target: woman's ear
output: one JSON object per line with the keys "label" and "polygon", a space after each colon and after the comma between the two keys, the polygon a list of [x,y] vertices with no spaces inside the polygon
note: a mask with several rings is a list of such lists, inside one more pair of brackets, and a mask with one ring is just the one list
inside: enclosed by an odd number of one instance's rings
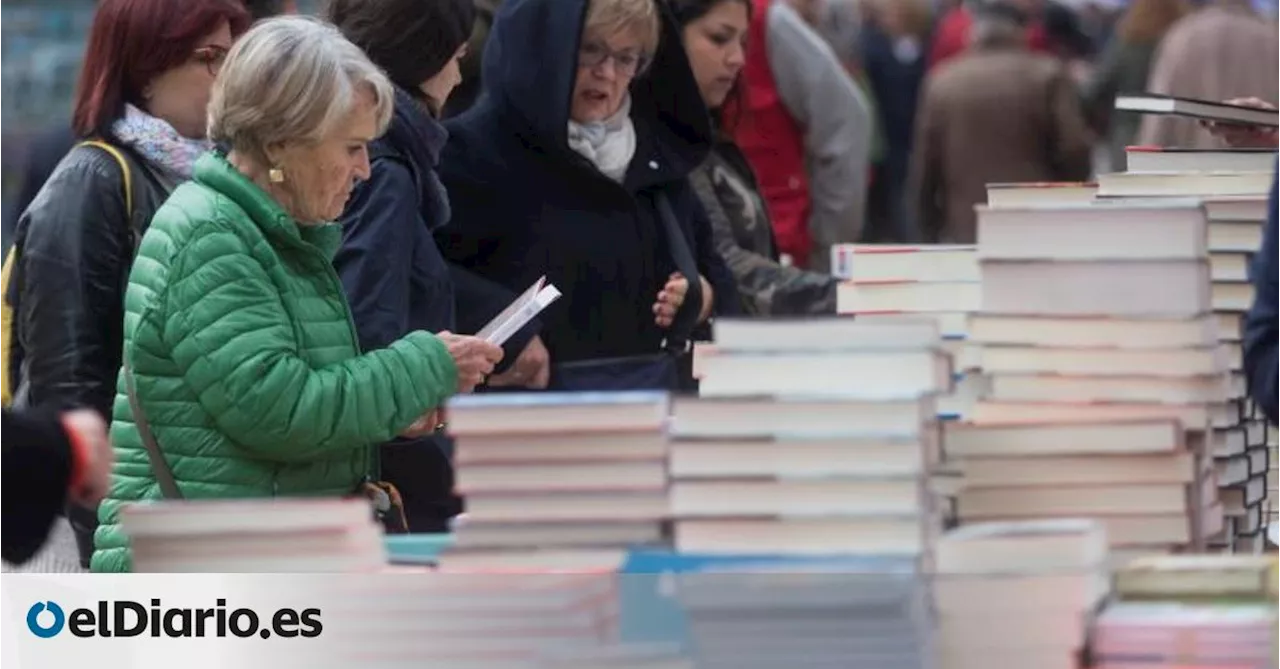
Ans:
{"label": "woman's ear", "polygon": [[266,163],[265,167],[270,168],[279,168],[285,160],[287,153],[287,147],[285,143],[281,142],[274,142],[266,145],[262,151],[262,156]]}

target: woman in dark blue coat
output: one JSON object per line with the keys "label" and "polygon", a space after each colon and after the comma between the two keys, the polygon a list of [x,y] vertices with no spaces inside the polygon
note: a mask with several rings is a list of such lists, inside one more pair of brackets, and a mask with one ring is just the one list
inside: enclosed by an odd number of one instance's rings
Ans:
{"label": "woman in dark blue coat", "polygon": [[[692,324],[739,309],[733,278],[712,245],[710,228],[685,179],[706,157],[713,140],[709,118],[675,27],[651,0],[506,0],[496,16],[483,57],[483,93],[473,109],[446,123],[451,135],[442,158],[441,175],[453,204],[453,223],[436,234],[445,257],[513,290],[522,290],[544,275],[564,293],[542,316],[544,339],[552,360],[551,387],[572,390],[668,387],[689,382],[687,366],[677,381],[635,367],[679,345]],[[681,237],[674,246],[668,227],[678,227]],[[678,262],[684,247],[692,262]]]}
{"label": "woman in dark blue coat", "polygon": [[[413,331],[474,333],[515,298],[514,292],[445,261],[432,235],[450,221],[450,201],[435,172],[448,134],[436,116],[460,77],[458,64],[475,18],[471,0],[334,0],[329,7],[329,19],[382,68],[397,87],[393,120],[384,136],[370,145],[371,177],[355,189],[343,215],[344,243],[334,260],[351,306],[361,345],[366,351],[384,347]],[[448,455],[451,446],[443,434],[397,440],[380,449],[382,477],[401,491],[410,531],[440,532],[461,508],[452,493],[453,477]],[[546,349],[535,335],[537,323],[513,337],[506,345],[504,361],[489,380],[489,385],[545,387],[548,375]]]}

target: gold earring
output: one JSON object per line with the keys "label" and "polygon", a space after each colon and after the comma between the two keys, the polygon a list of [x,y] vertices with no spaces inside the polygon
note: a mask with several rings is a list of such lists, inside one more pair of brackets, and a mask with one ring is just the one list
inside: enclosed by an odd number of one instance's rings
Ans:
{"label": "gold earring", "polygon": [[276,168],[271,168],[268,172],[268,177],[270,182],[279,184],[285,182],[285,175],[282,169]]}

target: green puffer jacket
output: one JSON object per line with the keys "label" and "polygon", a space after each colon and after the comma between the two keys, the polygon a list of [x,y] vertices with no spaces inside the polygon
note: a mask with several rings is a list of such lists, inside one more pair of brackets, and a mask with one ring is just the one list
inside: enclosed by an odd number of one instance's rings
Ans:
{"label": "green puffer jacket", "polygon": [[[197,160],[193,181],[181,185],[158,211],[142,241],[125,298],[125,357],[132,362],[140,403],[185,499],[340,495],[351,493],[376,466],[374,444],[390,440],[430,409],[441,405],[456,388],[456,368],[444,343],[429,333],[412,333],[387,348],[361,355],[341,283],[329,262],[341,239],[337,225],[300,227],[274,201],[221,157],[211,153]],[[163,497],[133,421],[123,376],[118,382],[111,433],[117,456],[111,491],[101,506],[91,567],[95,573],[131,570],[128,542],[116,520],[122,504]]]}

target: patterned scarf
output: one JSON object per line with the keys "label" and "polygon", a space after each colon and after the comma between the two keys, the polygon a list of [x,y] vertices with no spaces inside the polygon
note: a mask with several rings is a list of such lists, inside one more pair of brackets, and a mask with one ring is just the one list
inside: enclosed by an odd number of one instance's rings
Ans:
{"label": "patterned scarf", "polygon": [[190,139],[182,136],[167,122],[149,114],[130,104],[126,106],[125,116],[112,124],[112,132],[116,139],[135,150],[149,162],[184,180],[191,178],[194,163],[198,157],[212,148],[212,143],[202,139]]}

